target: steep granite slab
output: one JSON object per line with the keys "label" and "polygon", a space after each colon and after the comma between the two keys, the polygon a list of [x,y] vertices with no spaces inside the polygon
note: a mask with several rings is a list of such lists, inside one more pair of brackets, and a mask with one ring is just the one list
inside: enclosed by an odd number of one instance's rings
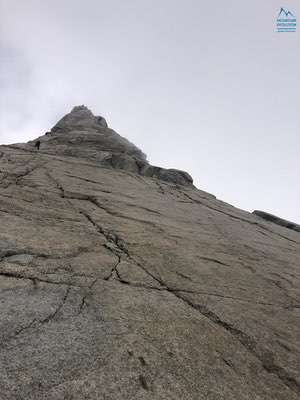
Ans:
{"label": "steep granite slab", "polygon": [[85,155],[56,153],[42,143],[41,151],[35,151],[31,145],[0,146],[0,294],[1,298],[0,331],[0,397],[6,400],[17,399],[108,399],[267,400],[297,400],[300,395],[300,317],[300,234],[229,205],[192,186],[175,184],[125,169],[100,166],[98,161]]}
{"label": "steep granite slab", "polygon": [[300,233],[300,225],[297,224],[287,220],[281,218],[269,213],[262,211],[256,210],[252,213],[264,219],[265,220],[272,222],[278,225],[283,226],[289,229],[291,229],[295,231]]}

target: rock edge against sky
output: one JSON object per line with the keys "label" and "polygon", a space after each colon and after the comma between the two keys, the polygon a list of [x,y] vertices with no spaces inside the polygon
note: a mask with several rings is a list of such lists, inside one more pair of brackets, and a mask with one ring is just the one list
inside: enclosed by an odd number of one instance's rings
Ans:
{"label": "rock edge against sky", "polygon": [[54,127],[51,133],[40,137],[40,151],[35,150],[34,143],[0,146],[0,341],[0,393],[4,400],[120,399],[251,400],[298,400],[300,395],[300,321],[299,317],[300,297],[300,237],[297,231],[236,208],[193,186],[188,174],[175,170],[156,169],[148,163],[142,151],[110,129],[103,117],[95,117],[86,108],[78,107]]}

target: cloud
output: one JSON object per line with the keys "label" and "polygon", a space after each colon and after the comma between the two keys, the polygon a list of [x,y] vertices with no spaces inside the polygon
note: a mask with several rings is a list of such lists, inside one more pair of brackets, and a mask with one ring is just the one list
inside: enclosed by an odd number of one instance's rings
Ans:
{"label": "cloud", "polygon": [[183,169],[191,173],[198,186],[245,209],[265,209],[286,218],[300,220],[299,208],[295,202],[300,196],[300,188],[294,183],[298,180],[299,160],[293,149],[299,148],[300,115],[298,110],[300,89],[299,35],[281,35],[275,34],[275,22],[279,8],[270,3],[262,3],[258,0],[248,3],[231,0],[227,2],[217,1],[208,4],[198,0],[188,0],[184,2],[139,0],[99,0],[75,1],[0,0],[1,11],[0,44],[0,143],[6,143],[26,141],[45,132],[76,104],[86,104],[94,113],[103,115],[111,126],[147,153],[151,162],[158,165]]}

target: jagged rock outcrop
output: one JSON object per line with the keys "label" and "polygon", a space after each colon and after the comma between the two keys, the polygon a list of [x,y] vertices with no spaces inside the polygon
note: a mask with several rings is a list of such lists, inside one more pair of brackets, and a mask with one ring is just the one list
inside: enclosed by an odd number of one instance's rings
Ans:
{"label": "jagged rock outcrop", "polygon": [[106,120],[100,116],[94,116],[88,108],[82,105],[73,108],[71,112],[65,116],[46,134],[29,143],[29,145],[34,145],[38,139],[41,143],[41,151],[51,154],[80,157],[97,163],[102,166],[123,169],[130,172],[144,176],[153,177],[166,181],[182,185],[192,185],[193,181],[191,177],[188,173],[174,169],[168,169],[152,166],[147,162],[146,155],[134,145],[114,131],[108,127]]}
{"label": "jagged rock outcrop", "polygon": [[[298,400],[300,395],[300,318],[300,237],[299,233],[233,207],[194,187],[166,181],[154,173],[148,175],[130,169],[103,165],[97,157],[100,151],[119,156],[119,142],[125,156],[143,163],[147,161],[141,151],[109,130],[104,124],[96,128],[98,119],[80,108],[87,117],[84,121],[73,114],[60,121],[54,133],[41,138],[41,151],[36,151],[31,144],[0,146],[0,394],[2,400],[123,399],[196,400]],[[97,148],[92,157],[94,144]]]}
{"label": "jagged rock outcrop", "polygon": [[281,218],[269,213],[263,211],[257,210],[256,210],[252,213],[266,220],[267,221],[269,221],[281,226],[291,229],[297,232],[300,232],[300,225],[299,225],[295,223]]}

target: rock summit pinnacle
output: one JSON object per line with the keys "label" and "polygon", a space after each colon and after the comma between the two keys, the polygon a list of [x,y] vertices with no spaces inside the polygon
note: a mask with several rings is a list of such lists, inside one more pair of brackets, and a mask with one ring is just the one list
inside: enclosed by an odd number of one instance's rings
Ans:
{"label": "rock summit pinnacle", "polygon": [[51,131],[29,143],[32,147],[37,140],[40,141],[40,151],[58,155],[78,157],[95,162],[100,166],[125,170],[125,171],[139,175],[151,177],[181,185],[193,185],[192,177],[186,172],[175,169],[167,169],[151,165],[147,160],[146,155],[135,145],[109,127],[104,117],[100,116],[96,116],[84,104],[73,108],[71,112],[66,115],[55,124]]}

